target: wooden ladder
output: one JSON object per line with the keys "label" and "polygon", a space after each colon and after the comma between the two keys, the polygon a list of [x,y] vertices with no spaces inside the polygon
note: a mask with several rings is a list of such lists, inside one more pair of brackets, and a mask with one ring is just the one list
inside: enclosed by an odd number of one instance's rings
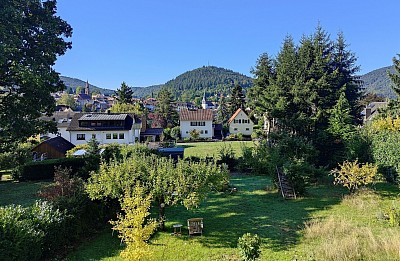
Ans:
{"label": "wooden ladder", "polygon": [[277,175],[278,175],[279,188],[284,199],[296,199],[296,195],[295,191],[293,187],[287,179],[286,175],[276,166]]}

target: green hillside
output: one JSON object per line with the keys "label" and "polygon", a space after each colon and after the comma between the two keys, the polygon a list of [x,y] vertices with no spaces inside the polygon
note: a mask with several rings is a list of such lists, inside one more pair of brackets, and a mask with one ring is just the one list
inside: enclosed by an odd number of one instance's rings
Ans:
{"label": "green hillside", "polygon": [[364,83],[364,87],[366,92],[375,93],[380,96],[386,97],[391,99],[396,98],[396,96],[390,86],[391,85],[391,81],[387,73],[389,70],[392,74],[395,71],[393,66],[387,66],[389,67],[385,67],[375,70],[374,70],[366,74],[361,76],[361,79]]}
{"label": "green hillside", "polygon": [[[86,82],[82,80],[74,78],[64,76],[60,76],[60,78],[64,83],[65,84],[67,89],[72,88],[75,93],[76,88],[79,87],[83,88],[86,86]],[[99,87],[93,85],[89,83],[89,87],[91,91],[97,91],[103,94],[109,94],[107,95],[114,94],[114,90],[111,90]]]}
{"label": "green hillside", "polygon": [[203,66],[203,67],[186,72],[180,75],[174,79],[167,82],[165,86],[171,89],[175,97],[180,100],[187,101],[191,100],[195,97],[202,97],[205,90],[208,96],[220,95],[218,94],[222,93],[228,94],[235,83],[239,84],[245,89],[251,87],[253,80],[248,76],[223,68],[212,66]]}
{"label": "green hillside", "polygon": [[[238,83],[245,89],[252,85],[252,78],[236,72],[226,69],[213,66],[205,66],[203,67],[186,72],[169,81],[163,85],[155,85],[147,87],[132,87],[135,97],[147,97],[156,96],[161,87],[165,86],[171,89],[173,94],[177,100],[191,101],[195,96],[202,97],[205,89],[208,96],[212,96],[215,94],[228,93],[235,83]],[[71,87],[74,91],[78,87],[84,87],[87,82],[74,78],[62,76],[61,77],[67,88]],[[114,94],[114,90],[111,90],[95,86],[89,83],[90,87],[92,91],[98,91],[105,94]]]}

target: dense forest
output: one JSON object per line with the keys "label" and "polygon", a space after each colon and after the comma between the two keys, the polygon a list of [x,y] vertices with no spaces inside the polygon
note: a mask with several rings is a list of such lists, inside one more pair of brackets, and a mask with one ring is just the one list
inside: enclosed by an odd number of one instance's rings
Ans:
{"label": "dense forest", "polygon": [[205,90],[208,96],[215,97],[222,93],[226,94],[229,93],[231,88],[237,83],[244,89],[246,89],[252,86],[252,78],[236,72],[226,69],[213,66],[203,66],[203,67],[186,72],[172,80],[168,81],[165,86],[172,90],[173,95],[179,100],[186,101],[192,100],[196,97],[202,97]]}
{"label": "dense forest", "polygon": [[374,70],[366,74],[362,75],[360,79],[363,81],[363,86],[364,88],[366,93],[374,93],[380,96],[389,98],[393,99],[397,97],[396,96],[392,89],[393,88],[390,88],[391,81],[389,77],[387,72],[389,71],[394,74],[394,67],[392,66],[387,66],[389,67],[385,67],[378,69]]}

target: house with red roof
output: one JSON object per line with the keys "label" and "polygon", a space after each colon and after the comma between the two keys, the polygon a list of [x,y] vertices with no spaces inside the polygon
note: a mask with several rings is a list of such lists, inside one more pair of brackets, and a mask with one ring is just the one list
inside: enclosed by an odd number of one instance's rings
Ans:
{"label": "house with red roof", "polygon": [[181,133],[181,137],[184,138],[190,137],[190,130],[197,130],[200,134],[200,138],[213,138],[213,113],[211,109],[202,109],[194,110],[182,109],[179,113],[180,127]]}
{"label": "house with red roof", "polygon": [[229,133],[232,134],[242,133],[244,135],[249,136],[252,134],[253,130],[254,124],[248,115],[240,108],[232,115],[232,116],[228,121],[229,129]]}

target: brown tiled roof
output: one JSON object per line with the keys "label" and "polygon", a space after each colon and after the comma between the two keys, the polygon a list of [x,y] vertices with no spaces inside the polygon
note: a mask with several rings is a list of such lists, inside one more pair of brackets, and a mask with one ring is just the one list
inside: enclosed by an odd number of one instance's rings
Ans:
{"label": "brown tiled roof", "polygon": [[182,109],[179,114],[179,117],[180,121],[212,121],[213,119],[213,114],[212,110],[208,109],[202,109],[194,110]]}
{"label": "brown tiled roof", "polygon": [[240,112],[241,111],[242,111],[247,115],[240,107],[238,110],[237,108],[237,110],[228,121],[228,123],[229,125]]}

